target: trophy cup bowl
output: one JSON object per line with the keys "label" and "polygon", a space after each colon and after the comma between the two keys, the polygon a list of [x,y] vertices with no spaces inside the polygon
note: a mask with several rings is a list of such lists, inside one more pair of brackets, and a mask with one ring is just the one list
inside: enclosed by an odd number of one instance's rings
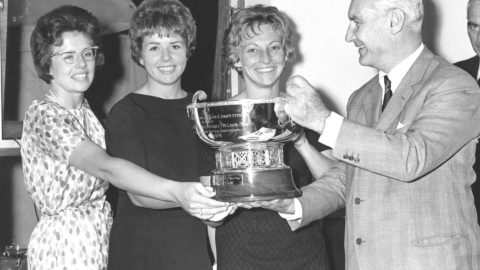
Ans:
{"label": "trophy cup bowl", "polygon": [[216,169],[212,171],[210,182],[211,186],[216,192],[215,199],[230,202],[243,202],[295,197],[300,196],[301,192],[295,185],[290,167],[283,163],[283,144],[300,136],[300,128],[288,119],[281,121],[277,116],[275,110],[281,109],[286,102],[285,98],[280,97],[265,99],[249,99],[212,102],[196,102],[207,99],[206,93],[200,90],[193,95],[192,104],[187,106],[187,112],[196,133],[202,141],[212,147],[217,149],[215,154],[216,164]]}

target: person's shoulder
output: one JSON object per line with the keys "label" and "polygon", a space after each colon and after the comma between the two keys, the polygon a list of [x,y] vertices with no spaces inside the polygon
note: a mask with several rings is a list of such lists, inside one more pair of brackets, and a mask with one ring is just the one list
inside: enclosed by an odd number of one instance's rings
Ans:
{"label": "person's shoulder", "polygon": [[[458,65],[456,64],[458,63],[453,64],[448,61],[442,57],[435,55],[434,60],[436,64],[432,66],[433,68],[431,74],[432,77],[438,77],[444,80],[451,78],[461,79],[462,78],[471,79],[472,75],[469,72],[469,70]],[[464,61],[468,61],[471,59],[468,59]]]}
{"label": "person's shoulder", "polygon": [[68,113],[68,111],[61,106],[53,102],[44,100],[34,100],[27,110],[26,112],[26,116],[28,115],[32,116],[41,117],[58,117],[64,115]]}
{"label": "person's shoulder", "polygon": [[464,79],[472,76],[465,71],[456,66],[444,58],[432,52],[429,48],[425,47],[425,48],[413,64],[407,74],[411,80],[432,81],[442,82],[453,78],[460,80]]}
{"label": "person's shoulder", "polygon": [[113,105],[108,114],[105,123],[107,128],[113,125],[125,125],[127,122],[131,124],[139,121],[142,119],[148,118],[148,111],[143,107],[141,95],[132,92],[128,94]]}
{"label": "person's shoulder", "polygon": [[135,94],[133,93],[129,93],[121,99],[114,104],[110,110],[109,115],[120,113],[126,111],[135,111],[138,107],[137,103],[134,98]]}
{"label": "person's shoulder", "polygon": [[479,61],[479,60],[478,56],[473,56],[473,57],[455,62],[454,65],[461,68],[470,66],[476,62],[477,64]]}
{"label": "person's shoulder", "polygon": [[133,103],[133,100],[134,92],[133,92],[126,94],[126,95],[115,103],[113,107],[118,106],[122,106],[129,105]]}
{"label": "person's shoulder", "polygon": [[478,72],[480,60],[478,56],[475,56],[468,59],[467,59],[454,63],[455,66],[469,73],[472,77],[476,78]]}
{"label": "person's shoulder", "polygon": [[419,68],[413,70],[422,76],[417,77],[433,92],[454,92],[474,89],[478,89],[478,85],[472,74],[465,70],[451,63],[445,59],[435,54],[431,61],[423,68],[421,63]]}
{"label": "person's shoulder", "polygon": [[54,102],[43,100],[34,100],[25,113],[23,121],[23,134],[35,134],[35,132],[28,132],[28,131],[40,129],[41,130],[47,130],[52,129],[56,127],[62,127],[64,124],[73,123],[75,122],[73,115],[69,113],[66,109]]}

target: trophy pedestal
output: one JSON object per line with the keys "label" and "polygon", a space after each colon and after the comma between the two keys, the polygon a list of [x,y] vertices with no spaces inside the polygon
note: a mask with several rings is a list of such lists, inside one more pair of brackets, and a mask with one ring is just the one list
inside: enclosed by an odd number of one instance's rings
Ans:
{"label": "trophy pedestal", "polygon": [[269,200],[281,198],[289,198],[301,196],[301,192],[294,184],[290,167],[286,166],[285,167],[265,170],[251,169],[243,170],[215,171],[213,172],[211,184],[217,194],[213,198],[220,201],[233,202],[242,202],[264,200]]}
{"label": "trophy pedestal", "polygon": [[215,199],[222,201],[234,202],[264,200],[295,197],[300,196],[301,192],[294,184],[291,168],[283,163],[283,143],[273,142],[249,142],[222,146],[216,151],[216,163],[217,169],[213,171],[211,179],[211,185],[216,192]]}

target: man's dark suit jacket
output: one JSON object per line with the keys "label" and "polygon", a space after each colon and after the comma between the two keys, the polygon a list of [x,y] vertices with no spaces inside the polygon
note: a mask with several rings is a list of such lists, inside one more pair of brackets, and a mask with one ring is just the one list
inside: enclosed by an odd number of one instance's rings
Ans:
{"label": "man's dark suit jacket", "polygon": [[468,72],[472,77],[476,78],[477,76],[478,71],[479,67],[479,63],[480,61],[479,56],[474,56],[474,57],[455,63],[455,65]]}
{"label": "man's dark suit jacket", "polygon": [[[476,160],[474,165],[474,169],[477,176],[476,182],[472,185],[472,189],[475,199],[475,204],[477,212],[477,218],[480,225],[480,144],[477,144],[476,155]],[[480,58],[477,55],[473,57],[456,63],[454,64],[469,73],[472,77],[476,79],[478,72],[480,62]],[[480,87],[480,83],[478,80],[479,85]]]}

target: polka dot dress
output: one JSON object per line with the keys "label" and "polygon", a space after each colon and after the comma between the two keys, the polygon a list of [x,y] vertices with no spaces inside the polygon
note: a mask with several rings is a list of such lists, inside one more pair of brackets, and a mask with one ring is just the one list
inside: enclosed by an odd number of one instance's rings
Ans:
{"label": "polka dot dress", "polygon": [[21,152],[26,188],[33,201],[42,214],[40,220],[34,229],[28,247],[28,270],[52,270],[56,269],[69,270],[106,269],[108,257],[108,242],[111,223],[110,205],[105,200],[105,193],[108,187],[108,183],[71,166],[68,162],[69,157],[77,145],[84,140],[90,140],[105,149],[103,128],[89,107],[88,103],[84,101],[80,109],[67,110],[56,103],[48,100],[33,102],[26,113],[24,119]]}

